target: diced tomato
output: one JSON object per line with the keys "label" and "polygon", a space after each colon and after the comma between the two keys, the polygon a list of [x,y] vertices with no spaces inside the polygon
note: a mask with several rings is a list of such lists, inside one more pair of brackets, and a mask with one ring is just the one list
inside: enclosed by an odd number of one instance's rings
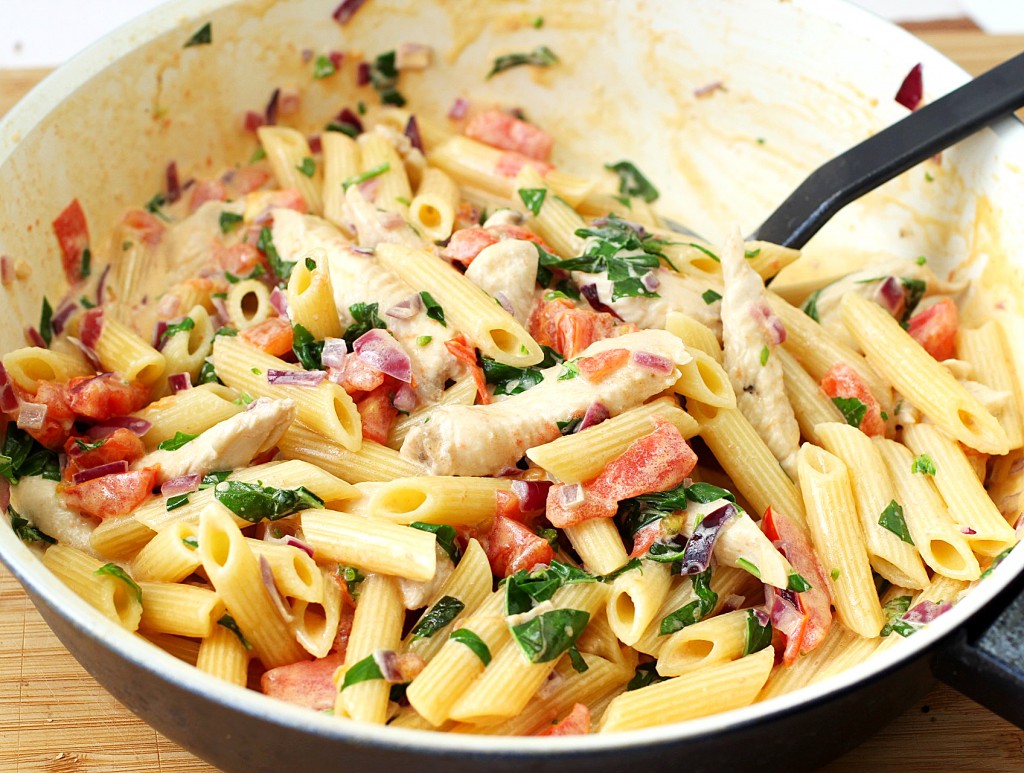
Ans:
{"label": "diced tomato", "polygon": [[554,557],[554,552],[547,540],[534,533],[524,525],[503,516],[495,516],[490,529],[483,541],[493,574],[499,577],[507,577],[518,571],[531,569],[538,564],[549,564]]}
{"label": "diced tomato", "polygon": [[66,487],[63,492],[66,504],[83,514],[103,519],[131,513],[149,497],[156,481],[156,469],[146,469],[106,475],[79,484]]}
{"label": "diced tomato", "polygon": [[350,394],[373,391],[382,385],[385,381],[384,374],[368,365],[364,360],[353,353],[345,354],[343,368],[328,368],[328,378],[341,386]]}
{"label": "diced tomato", "polygon": [[383,384],[355,403],[361,417],[362,437],[386,445],[392,427],[398,415],[398,410],[393,406],[391,396],[391,387],[387,384]]}
{"label": "diced tomato", "polygon": [[453,357],[465,364],[476,384],[479,404],[485,405],[491,403],[491,396],[487,388],[486,380],[482,368],[477,362],[475,347],[471,346],[464,335],[460,335],[445,342],[446,347]]}
{"label": "diced tomato", "polygon": [[441,252],[442,257],[452,262],[457,262],[468,267],[481,251],[494,244],[509,239],[525,240],[538,244],[547,251],[551,251],[550,247],[536,234],[524,227],[509,224],[485,227],[473,226],[455,231],[448,244]]}
{"label": "diced tomato", "polygon": [[155,247],[161,240],[166,230],[166,224],[152,213],[141,209],[129,209],[122,218],[122,227],[134,233],[142,243],[149,247]]}
{"label": "diced tomato", "polygon": [[885,437],[885,422],[881,415],[881,407],[861,377],[847,363],[839,362],[832,366],[822,379],[821,387],[830,398],[853,398],[863,403],[866,409],[859,426],[859,430],[872,437]]}
{"label": "diced tomato", "polygon": [[[802,611],[808,616],[807,624],[801,635],[800,652],[809,652],[822,643],[832,623],[831,605],[828,581],[819,563],[808,536],[800,526],[783,514],[768,508],[761,523],[762,530],[788,560],[798,574],[812,586],[810,590],[796,594]],[[795,659],[795,653],[790,656]]]}
{"label": "diced tomato", "polygon": [[139,409],[149,401],[149,388],[137,382],[128,382],[118,373],[105,373],[100,375],[73,378],[68,383],[67,388],[70,407],[76,414],[94,421],[103,421],[112,417],[127,415]]}
{"label": "diced tomato", "polygon": [[262,168],[253,166],[247,166],[236,170],[232,176],[230,183],[237,195],[245,195],[261,188],[270,178],[270,173],[266,170]]}
{"label": "diced tomato", "polygon": [[697,457],[674,425],[663,418],[656,416],[654,432],[632,442],[621,455],[611,461],[593,481],[583,484],[584,501],[572,506],[562,504],[562,492],[567,487],[563,484],[553,486],[548,494],[546,516],[555,528],[564,528],[595,517],[611,517],[615,515],[618,503],[624,499],[670,489],[680,484],[696,465]]}
{"label": "diced tomato", "polygon": [[908,332],[932,357],[939,361],[953,358],[956,354],[955,341],[959,323],[957,306],[950,298],[945,298],[910,318]]}
{"label": "diced tomato", "polygon": [[286,318],[274,316],[241,331],[238,335],[240,339],[257,348],[274,356],[279,357],[292,350],[293,342],[292,327]]}
{"label": "diced tomato", "polygon": [[52,224],[62,255],[62,262],[66,278],[69,284],[74,284],[82,279],[82,265],[83,255],[89,244],[89,235],[85,215],[80,203],[76,198],[59,214]]}
{"label": "diced tomato", "polygon": [[577,364],[581,376],[592,383],[598,383],[625,365],[630,357],[630,350],[618,348],[603,351],[591,356],[581,358]]}
{"label": "diced tomato", "polygon": [[264,672],[260,679],[260,688],[263,693],[287,702],[319,711],[333,708],[338,689],[333,678],[338,668],[344,664],[344,654],[332,653],[318,660],[298,662],[270,669]]}
{"label": "diced tomato", "polygon": [[239,242],[230,246],[225,246],[216,241],[212,247],[214,262],[223,270],[237,276],[248,276],[256,266],[263,263],[263,258],[256,246],[247,242]]}
{"label": "diced tomato", "polygon": [[577,308],[568,298],[556,298],[548,301],[541,301],[535,306],[528,324],[530,333],[538,343],[552,348],[568,359],[572,359],[596,341],[636,331],[636,325],[620,323],[609,313]]}
{"label": "diced tomato", "polygon": [[501,155],[496,164],[494,172],[499,176],[509,178],[515,178],[524,166],[532,166],[543,177],[554,168],[551,164],[541,160],[534,159],[514,151],[507,151]]}
{"label": "diced tomato", "polygon": [[496,493],[496,514],[509,519],[519,522],[524,522],[524,515],[521,509],[519,498],[513,493],[508,491],[498,490]]}
{"label": "diced tomato", "polygon": [[69,404],[67,391],[64,385],[54,382],[40,381],[35,395],[24,397],[29,402],[40,403],[48,406],[42,428],[36,429],[25,430],[41,444],[52,450],[61,449],[72,431],[75,418],[75,413]]}
{"label": "diced tomato", "polygon": [[513,151],[540,161],[547,161],[551,153],[553,142],[551,135],[534,125],[505,112],[497,110],[488,110],[474,116],[465,127],[464,134],[470,138],[499,149]]}
{"label": "diced tomato", "polygon": [[205,180],[195,184],[192,190],[189,206],[192,213],[205,203],[209,201],[225,201],[227,198],[227,189],[224,183],[219,180]]}
{"label": "diced tomato", "polygon": [[557,723],[536,734],[542,736],[584,735],[589,734],[591,725],[591,717],[589,708],[581,703],[576,703],[568,715]]}
{"label": "diced tomato", "polygon": [[[119,428],[101,441],[92,440],[88,438],[69,438],[64,447],[68,457],[68,462],[63,473],[64,481],[71,481],[75,473],[120,460],[124,460],[130,465],[145,455],[145,446],[139,437],[126,428]],[[92,445],[97,442],[101,442],[98,447],[83,450],[82,445]]]}
{"label": "diced tomato", "polygon": [[639,530],[634,534],[633,541],[633,547],[630,554],[630,558],[640,557],[646,554],[654,543],[658,540],[662,533],[661,524],[659,520]]}
{"label": "diced tomato", "polygon": [[464,201],[459,204],[455,214],[455,233],[461,230],[475,227],[479,225],[482,211],[479,207],[469,202]]}

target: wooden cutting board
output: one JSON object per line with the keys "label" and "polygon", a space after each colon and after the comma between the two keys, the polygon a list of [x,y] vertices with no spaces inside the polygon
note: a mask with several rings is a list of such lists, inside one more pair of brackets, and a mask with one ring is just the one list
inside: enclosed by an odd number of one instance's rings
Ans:
{"label": "wooden cutting board", "polygon": [[[117,703],[78,665],[49,630],[13,577],[0,565],[0,772],[91,773],[212,773],[216,770],[160,735]],[[901,773],[928,773],[942,769],[968,770],[978,773],[1024,770],[1024,732],[941,684],[878,735],[825,769],[833,773],[897,770]],[[991,37],[974,30],[968,22],[915,28],[915,32],[975,74],[1024,50],[1024,36]],[[0,116],[46,74],[46,70],[0,71]]]}

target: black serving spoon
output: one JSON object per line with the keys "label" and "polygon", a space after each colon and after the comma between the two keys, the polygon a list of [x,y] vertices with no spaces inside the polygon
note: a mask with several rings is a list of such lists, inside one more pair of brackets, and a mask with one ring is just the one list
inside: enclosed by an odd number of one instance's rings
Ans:
{"label": "black serving spoon", "polygon": [[816,169],[800,185],[749,237],[797,249],[801,248],[843,207],[905,171],[1001,118],[1024,106],[1024,52],[995,67],[948,94],[922,107]]}

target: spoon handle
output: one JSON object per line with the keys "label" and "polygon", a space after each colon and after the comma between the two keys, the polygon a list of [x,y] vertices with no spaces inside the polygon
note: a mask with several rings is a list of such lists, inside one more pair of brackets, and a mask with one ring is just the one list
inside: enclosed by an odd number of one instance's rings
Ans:
{"label": "spoon handle", "polygon": [[834,215],[849,203],[900,174],[1024,105],[1024,52],[995,67],[948,94],[922,107],[818,168],[765,220],[752,237],[799,249]]}

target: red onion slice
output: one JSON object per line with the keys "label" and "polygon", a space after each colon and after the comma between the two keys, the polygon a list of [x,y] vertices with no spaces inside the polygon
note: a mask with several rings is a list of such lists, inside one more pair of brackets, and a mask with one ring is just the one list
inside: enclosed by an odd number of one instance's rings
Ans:
{"label": "red onion slice", "polygon": [[545,509],[548,492],[552,485],[552,481],[536,481],[514,480],[511,485],[512,491],[518,499],[520,509],[524,514],[539,513]]}
{"label": "red onion slice", "polygon": [[25,329],[26,337],[32,346],[43,348],[48,348],[48,345],[40,333],[34,326],[31,326]]}
{"label": "red onion slice", "polygon": [[52,317],[51,324],[54,334],[59,335],[63,332],[68,320],[78,308],[78,304],[72,301],[68,301],[60,305]]}
{"label": "red onion slice", "polygon": [[128,469],[127,461],[119,460],[75,473],[73,477],[73,483],[76,485],[101,477],[112,474],[126,473]]}
{"label": "red onion slice", "polygon": [[17,425],[19,429],[37,430],[42,428],[45,422],[48,411],[48,406],[43,403],[22,402],[20,406],[20,410],[18,414]]}
{"label": "red onion slice", "polygon": [[345,355],[348,353],[348,347],[346,341],[340,338],[328,338],[325,339],[321,357],[321,361],[324,366],[328,368],[344,368]]}
{"label": "red onion slice", "polygon": [[932,621],[942,614],[952,608],[952,603],[947,601],[940,604],[929,600],[925,600],[917,604],[902,616],[902,620],[908,623],[922,625]]}
{"label": "red onion slice", "polygon": [[705,516],[696,527],[684,549],[681,565],[681,575],[695,574],[705,571],[709,566],[714,546],[721,530],[727,522],[738,514],[737,508],[733,504],[728,503]]}
{"label": "red onion slice", "polygon": [[286,294],[278,287],[274,287],[269,298],[271,304],[281,317],[288,318],[288,303]]}
{"label": "red onion slice", "polygon": [[365,0],[343,0],[332,13],[332,18],[341,25],[347,24],[358,10],[364,4]]}
{"label": "red onion slice", "polygon": [[572,484],[563,484],[558,490],[559,501],[562,506],[568,508],[576,507],[584,501],[585,497],[584,491],[582,485],[578,483]]}
{"label": "red onion slice", "polygon": [[495,299],[502,309],[506,311],[509,315],[514,316],[514,310],[510,301],[505,293],[499,290],[494,296]]}
{"label": "red onion slice", "polygon": [[311,153],[315,155],[320,155],[322,152],[322,139],[319,133],[308,135],[307,140]]}
{"label": "red onion slice", "polygon": [[333,50],[328,53],[328,58],[336,70],[341,68],[344,58],[344,52]]}
{"label": "red onion slice", "polygon": [[371,79],[371,68],[369,62],[359,62],[357,69],[357,85],[361,86],[368,85]]}
{"label": "red onion slice", "polygon": [[273,604],[284,621],[288,623],[292,622],[293,616],[290,610],[281,597],[275,583],[271,566],[269,562],[265,556],[260,555],[259,560],[261,579],[266,590]]}
{"label": "red onion slice", "polygon": [[417,121],[415,115],[410,115],[404,130],[405,136],[409,138],[412,147],[424,153],[424,148]]}
{"label": "red onion slice", "polygon": [[18,399],[6,370],[0,361],[0,412],[9,413],[14,411],[18,406]]}
{"label": "red onion slice", "polygon": [[600,401],[596,401],[588,407],[582,420],[575,432],[579,432],[600,423],[609,418],[611,414],[605,406]]}
{"label": "red onion slice", "polygon": [[719,90],[724,90],[723,81],[715,80],[693,90],[693,94],[698,99],[707,97]]}
{"label": "red onion slice", "polygon": [[465,117],[469,107],[469,101],[460,97],[454,100],[447,114],[447,117],[452,120],[459,120]]}
{"label": "red onion slice", "polygon": [[898,279],[890,276],[885,278],[880,284],[875,294],[875,299],[878,304],[884,308],[894,317],[901,317],[905,303],[905,294],[902,285]]}
{"label": "red onion slice", "polygon": [[178,201],[181,196],[181,187],[176,162],[172,160],[167,166],[165,172],[166,187],[167,191],[166,200],[168,204],[172,204]]}
{"label": "red onion slice", "polygon": [[293,535],[285,535],[279,538],[273,537],[268,529],[264,541],[283,545],[290,547],[294,547],[304,552],[312,558],[315,558],[315,551],[313,547]]}
{"label": "red onion slice", "polygon": [[621,317],[609,306],[605,304],[600,300],[598,291],[595,284],[587,284],[579,288],[581,293],[595,311],[607,313],[621,320]]}
{"label": "red onion slice", "polygon": [[97,306],[102,306],[105,302],[105,293],[108,276],[112,264],[109,263],[105,265],[102,271],[97,285],[96,296],[96,300]]}
{"label": "red onion slice", "polygon": [[397,653],[391,650],[384,650],[382,649],[373,651],[372,656],[380,671],[384,680],[390,683],[398,683],[403,681],[402,673],[399,664],[399,657]]}
{"label": "red onion slice", "polygon": [[962,526],[960,529],[961,533],[968,535],[975,535],[978,533],[974,529],[968,526]]}
{"label": "red onion slice", "polygon": [[919,62],[909,72],[901,84],[895,96],[895,101],[901,105],[912,111],[918,108],[923,98],[923,77],[922,66]]}
{"label": "red onion slice", "polygon": [[643,351],[636,351],[632,353],[631,361],[637,365],[648,369],[656,373],[666,375],[672,372],[674,368],[674,363],[669,359],[663,356]]}
{"label": "red onion slice", "polygon": [[203,477],[197,473],[193,473],[165,481],[160,488],[161,495],[168,497],[197,491]]}
{"label": "red onion slice", "polygon": [[357,133],[361,133],[365,130],[362,122],[358,115],[349,108],[345,107],[339,112],[335,118],[336,122],[350,125],[355,128]]}
{"label": "red onion slice", "polygon": [[408,384],[402,384],[396,392],[392,402],[393,406],[397,409],[408,413],[414,410],[418,404],[418,397],[414,389]]}
{"label": "red onion slice", "polygon": [[176,394],[181,391],[191,388],[191,376],[189,372],[171,374],[168,378],[168,385],[172,394]]}
{"label": "red onion slice", "polygon": [[416,315],[423,307],[422,297],[418,293],[410,296],[389,309],[384,313],[388,316],[398,319],[409,319]]}
{"label": "red onion slice", "polygon": [[90,350],[94,349],[102,330],[103,311],[100,307],[88,310],[83,316],[79,328],[79,337],[82,344]]}
{"label": "red onion slice", "polygon": [[255,133],[257,129],[265,125],[265,120],[262,114],[248,109],[245,114],[243,121],[243,129],[248,132]]}
{"label": "red onion slice", "polygon": [[317,387],[326,377],[326,371],[321,370],[301,371],[292,371],[286,370],[268,369],[267,374],[267,380],[270,384],[286,386]]}
{"label": "red onion slice", "polygon": [[87,437],[93,440],[108,436],[118,429],[123,428],[129,429],[134,434],[141,437],[147,433],[152,426],[151,422],[141,418],[132,416],[121,416],[108,419],[89,428],[86,432]]}
{"label": "red onion slice", "polygon": [[360,337],[353,343],[353,350],[360,359],[372,368],[405,383],[410,383],[412,379],[411,361],[408,355],[394,338],[384,330],[375,327]]}
{"label": "red onion slice", "polygon": [[265,125],[275,125],[277,121],[281,89],[275,88],[266,106],[264,113],[264,117]]}
{"label": "red onion slice", "polygon": [[641,282],[645,289],[653,293],[660,285],[660,279],[652,270],[641,277]]}

